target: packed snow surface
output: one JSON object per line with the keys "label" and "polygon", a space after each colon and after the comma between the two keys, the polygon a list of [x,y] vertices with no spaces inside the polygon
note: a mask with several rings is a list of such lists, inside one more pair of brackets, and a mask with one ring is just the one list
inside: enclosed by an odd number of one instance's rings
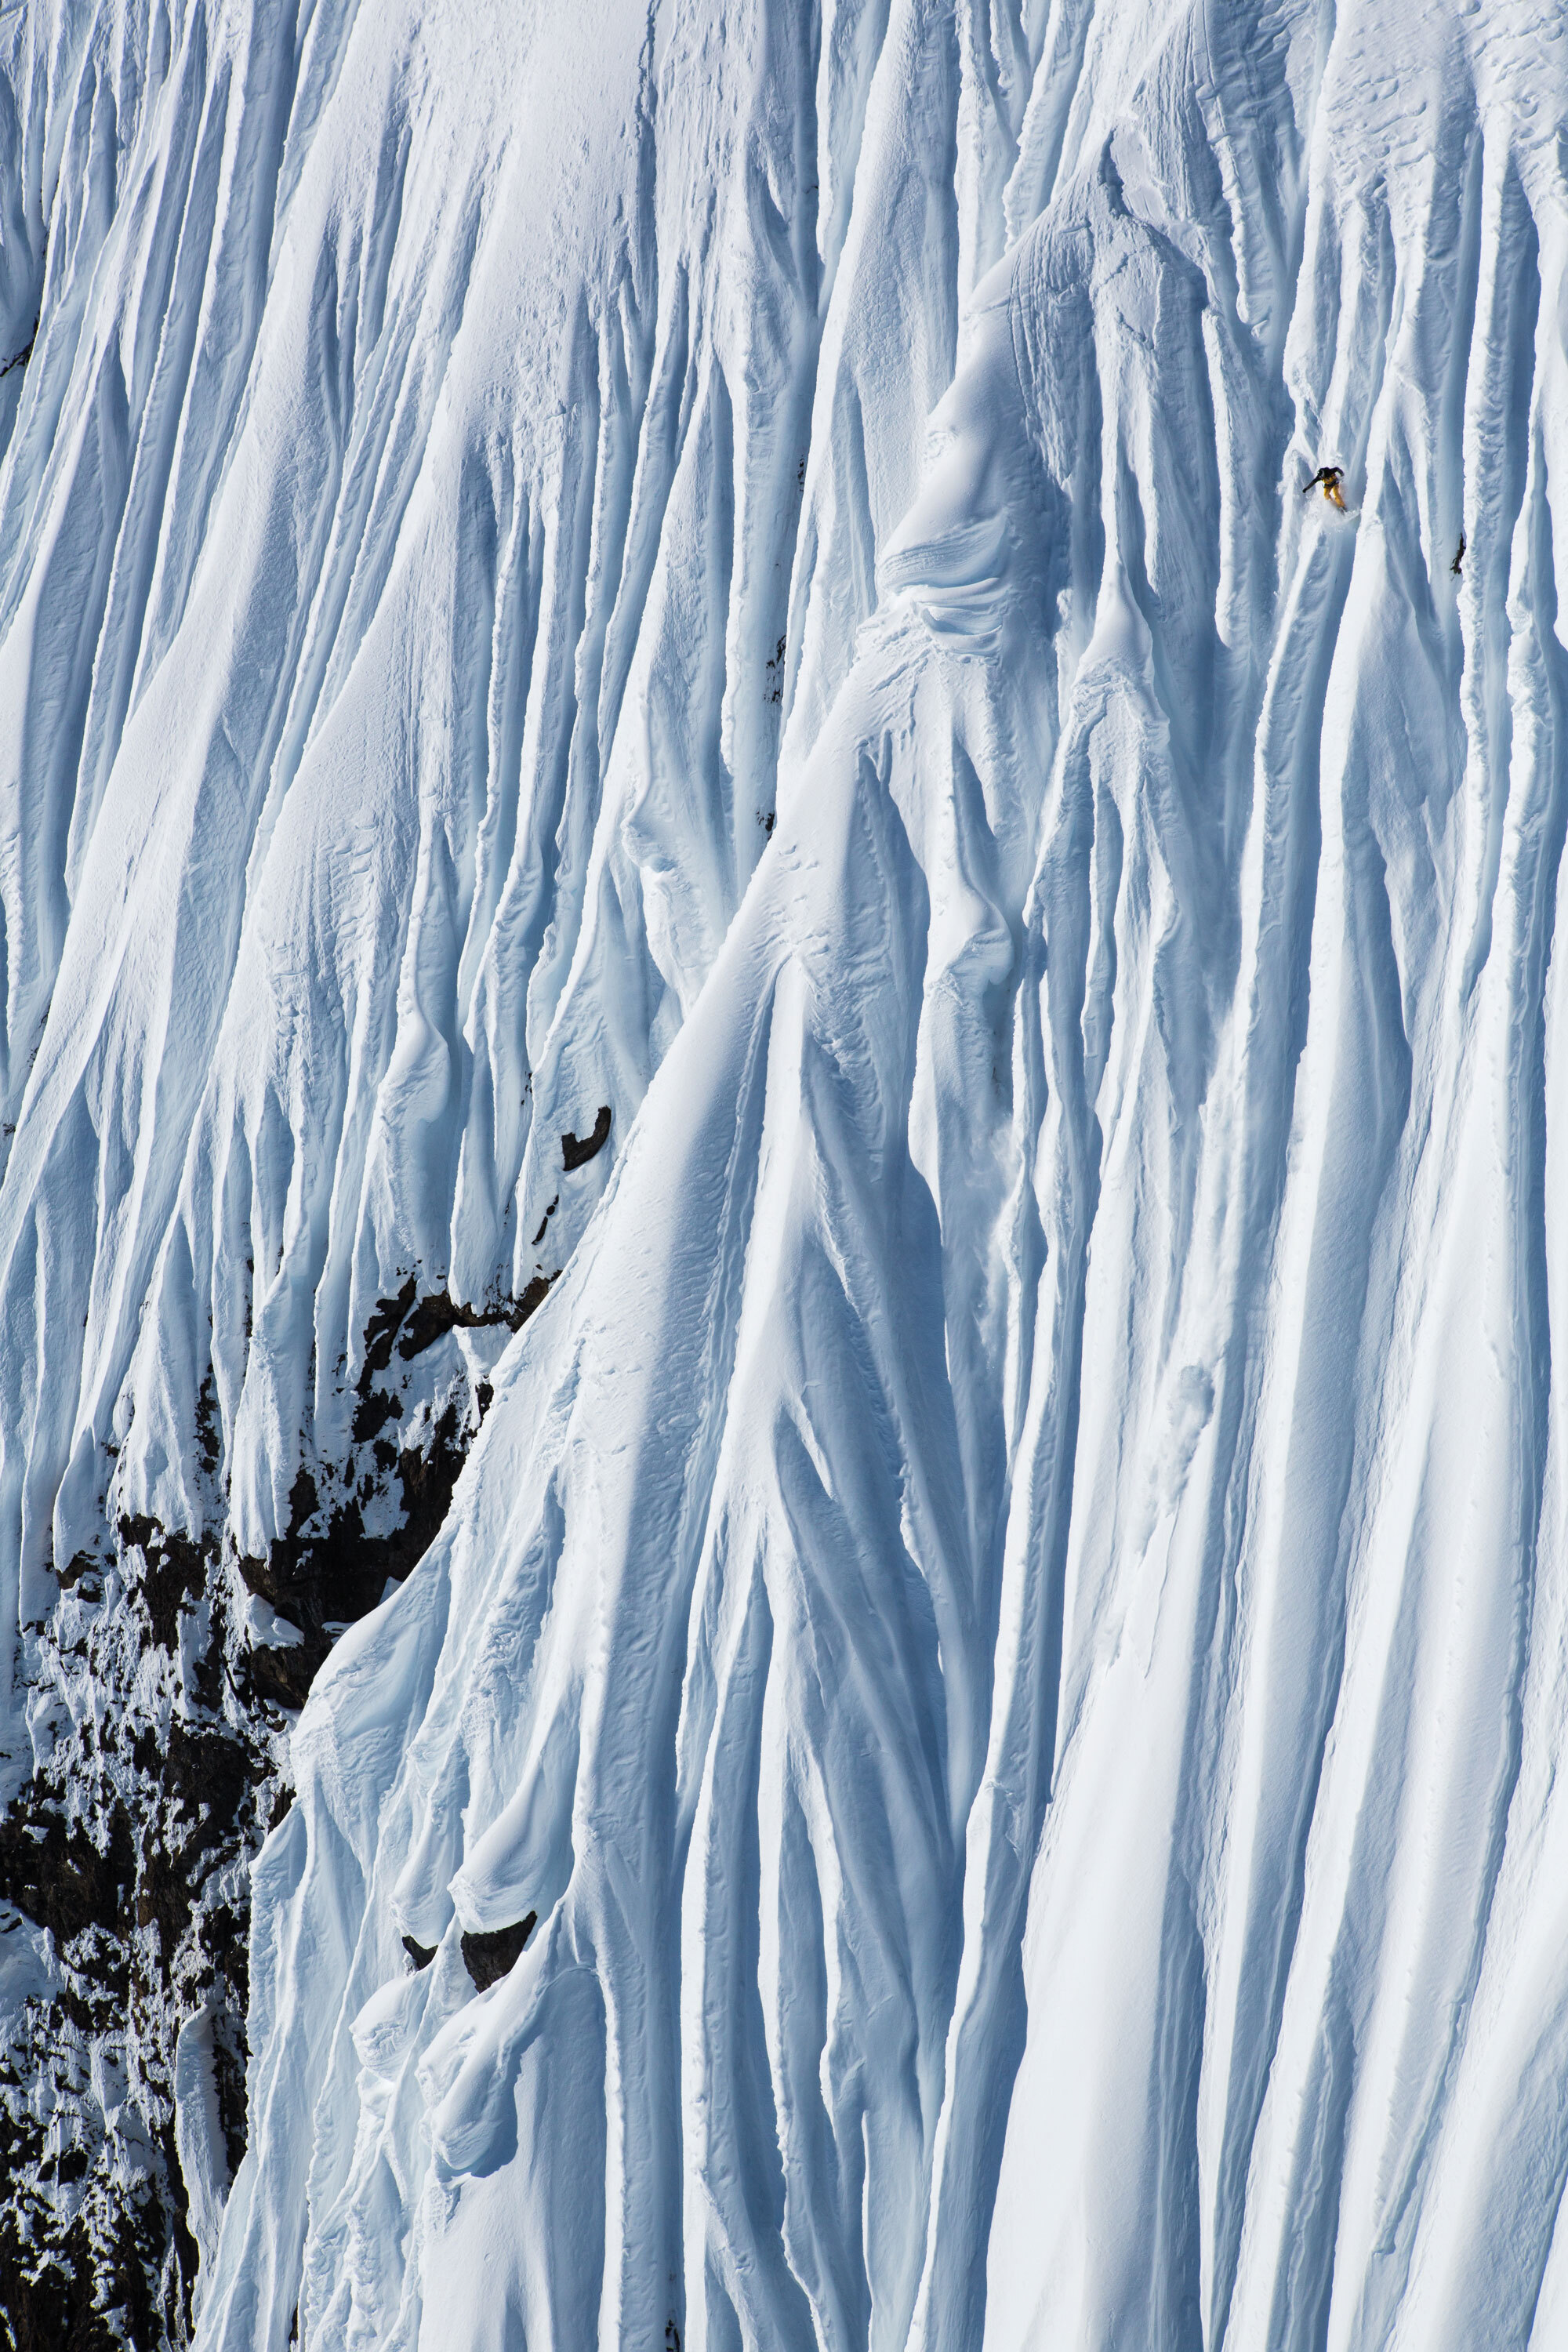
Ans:
{"label": "packed snow surface", "polygon": [[[181,2021],[172,2077],[202,2349],[823,2347],[823,2352],[1458,2352],[1568,2344],[1568,1455],[1552,1335],[1568,1318],[1568,1088],[1558,895],[1568,791],[1568,12],[1536,0],[22,0],[1,15],[0,676],[0,1571],[9,1788],[98,1704],[59,1631],[92,1611],[60,1572],[122,1522],[218,1540],[236,1591],[353,1450],[377,1311],[409,1281],[459,1306],[405,1407],[430,1419],[455,1381],[488,1406],[443,1527],[417,1568],[335,1642],[287,1745],[293,1795],[251,1874],[247,2153],[229,2182],[205,2010]],[[0,1948],[0,2011],[15,2011],[53,1947],[16,1922]],[[284,1652],[298,1631],[253,1597],[247,1638]],[[1345,510],[1301,485],[1339,466]]]}

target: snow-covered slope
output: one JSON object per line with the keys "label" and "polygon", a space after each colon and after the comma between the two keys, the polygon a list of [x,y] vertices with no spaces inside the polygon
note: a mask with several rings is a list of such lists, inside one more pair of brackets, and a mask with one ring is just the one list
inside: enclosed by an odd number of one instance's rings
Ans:
{"label": "snow-covered slope", "polygon": [[[1,2305],[33,2326],[213,2347],[635,2346],[1456,2352],[1568,2342],[1568,1497],[1551,1333],[1565,1314],[1556,888],[1568,812],[1568,24],[1552,0],[605,0],[591,10],[464,0],[34,0],[0,16],[0,568],[5,1177],[0,1181],[0,1561],[10,1814],[0,1829]],[[1346,511],[1301,485],[1338,465]]]}

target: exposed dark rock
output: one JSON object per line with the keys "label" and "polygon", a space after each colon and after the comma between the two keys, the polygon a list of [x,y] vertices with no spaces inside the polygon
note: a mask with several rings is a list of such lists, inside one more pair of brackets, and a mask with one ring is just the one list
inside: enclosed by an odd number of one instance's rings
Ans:
{"label": "exposed dark rock", "polygon": [[[254,1762],[227,1727],[221,1723],[175,1719],[163,1755],[145,1733],[132,1746],[132,1761],[152,1780],[160,1781],[165,1801],[144,1829],[137,1861],[134,1916],[138,1927],[158,1926],[162,1953],[172,1957],[190,1933],[208,1859],[220,1863],[232,1847],[237,1824],[244,1818],[254,1776]],[[236,1983],[245,1982],[247,1964],[232,1911],[206,1914],[205,1945]],[[215,1938],[211,1927],[215,1918],[225,1923]]]}
{"label": "exposed dark rock", "polygon": [[445,1517],[466,1451],[456,1400],[449,1402],[423,1446],[410,1445],[382,1464],[385,1441],[376,1441],[375,1456],[384,1468],[397,1467],[402,1492],[403,1524],[388,1536],[369,1536],[357,1496],[332,1508],[317,1533],[307,1532],[310,1521],[322,1516],[317,1483],[301,1468],[291,1494],[291,1520],[288,1534],[272,1544],[265,1558],[241,1554],[237,1563],[249,1589],[301,1630],[305,1641],[291,1648],[252,1652],[252,1664],[265,1656],[271,1662],[260,1670],[267,1692],[296,1685],[305,1653],[311,1657],[305,1685],[326,1653],[324,1628],[353,1622],[378,1604],[389,1577],[400,1581],[418,1561]]}
{"label": "exposed dark rock", "polygon": [[521,1921],[498,1930],[462,1934],[460,1946],[465,1965],[478,1990],[484,1991],[508,1975],[521,1956],[536,1923],[537,1913],[530,1911]]}
{"label": "exposed dark rock", "polygon": [[[20,2100],[0,2094],[0,2175],[7,2191],[0,2213],[0,2345],[140,2351],[187,2341],[197,2254],[186,2221],[184,2187],[174,2152],[172,2100],[144,2077],[140,2060],[153,2019],[124,1920],[110,1934],[94,1922],[77,1929],[58,1906],[50,1925],[61,1944],[66,1979],[50,2000],[28,1999],[20,2024],[13,2019],[1,2084],[25,2092]],[[100,2110],[82,2094],[96,2052],[127,2085],[142,2129],[130,2135],[134,2158],[128,2165],[126,2146],[104,2131]],[[5,1828],[13,1830],[22,1811],[41,1811],[36,1783],[30,1807],[14,1806]],[[51,2091],[42,2119],[30,2107],[40,2083]],[[129,1860],[129,1833],[110,1840],[122,1865]]]}
{"label": "exposed dark rock", "polygon": [[470,1329],[503,1326],[516,1331],[548,1294],[550,1280],[535,1276],[520,1297],[507,1297],[482,1309],[452,1300],[447,1292],[432,1293],[422,1298],[406,1321],[398,1342],[398,1353],[405,1360],[413,1360],[455,1327]]}
{"label": "exposed dark rock", "polygon": [[402,1492],[402,1524],[387,1536],[368,1535],[359,1502],[353,1497],[332,1511],[320,1535],[305,1535],[297,1517],[289,1535],[272,1545],[265,1559],[241,1555],[237,1564],[250,1589],[302,1631],[303,1642],[289,1648],[256,1648],[249,1656],[258,1693],[290,1708],[300,1706],[329,1646],[326,1626],[354,1622],[379,1602],[389,1579],[400,1582],[418,1562],[445,1518],[468,1448],[455,1401],[448,1403],[422,1448],[413,1444],[394,1456]]}
{"label": "exposed dark rock", "polygon": [[258,1698],[290,1712],[302,1708],[317,1672],[331,1648],[324,1635],[319,1634],[291,1645],[257,1645],[248,1654],[247,1664],[251,1688]]}
{"label": "exposed dark rock", "polygon": [[384,1391],[373,1389],[363,1392],[353,1419],[352,1429],[354,1443],[364,1445],[377,1437],[388,1420],[401,1419],[403,1412],[401,1399]]}
{"label": "exposed dark rock", "polygon": [[320,1509],[320,1497],[316,1481],[309,1469],[302,1464],[298,1471],[290,1493],[290,1533],[299,1529]]}
{"label": "exposed dark rock", "polygon": [[242,2020],[226,2008],[215,2016],[212,2055],[214,2081],[231,2181],[244,2158],[246,2145],[246,2053]]}
{"label": "exposed dark rock", "polygon": [[113,2332],[107,2316],[92,2307],[91,2270],[87,2263],[68,2260],[66,2248],[51,2247],[42,2253],[22,2243],[7,2225],[0,2238],[0,2322],[12,2352],[123,2352],[123,2340]]}
{"label": "exposed dark rock", "polygon": [[244,1801],[251,1778],[246,1753],[224,1726],[177,1718],[171,1727],[164,1767],[165,1788],[181,1799],[192,1820],[211,1819],[216,1824],[233,1819]]}
{"label": "exposed dark rock", "polygon": [[[67,1564],[58,1582],[79,1603],[43,1630],[60,1688],[90,1676],[94,1706],[59,1708],[55,1748],[0,1823],[0,1933],[23,1933],[16,1911],[52,1936],[56,1972],[48,1992],[6,2021],[0,2062],[0,2350],[160,2352],[188,2340],[195,2259],[174,2139],[173,2061],[179,2027],[200,2006],[211,2015],[214,2086],[231,2177],[244,2155],[248,1918],[243,1867],[289,1809],[275,1711],[300,1706],[336,1634],[415,1566],[445,1520],[469,1440],[491,1392],[445,1374],[410,1443],[398,1446],[410,1411],[402,1366],[444,1328],[522,1322],[548,1295],[550,1278],[481,1309],[420,1300],[413,1276],[372,1316],[353,1413],[353,1454],[340,1465],[308,1457],[294,1478],[288,1529],[263,1558],[235,1561],[249,1588],[302,1632],[298,1644],[255,1644],[237,1611],[221,1536],[226,1512],[216,1390],[209,1372],[198,1398],[191,1466],[205,1486],[203,1536],[127,1514]],[[476,1941],[475,1980],[495,1981],[520,1951],[531,1923]],[[121,2121],[106,2119],[91,2085],[100,2061],[124,2088]]]}
{"label": "exposed dark rock", "polygon": [[[54,1938],[58,1976],[47,1998],[33,1997],[8,2027],[0,2088],[0,2344],[158,2348],[187,2341],[196,2257],[174,2141],[173,2053],[180,2019],[204,2000],[214,2020],[214,2068],[220,2121],[232,2168],[243,2156],[247,1926],[229,1901],[213,1901],[220,1872],[258,1844],[268,1761],[237,1726],[214,1716],[136,1720],[137,1669],[145,1637],[110,1643],[93,1661],[102,1717],[91,1739],[65,1738],[0,1821],[0,1894]],[[90,2084],[99,2058],[123,2085],[125,2122],[106,2129]],[[169,1550],[166,1531],[138,1522],[130,1562]],[[31,2112],[44,2085],[43,2121]]]}
{"label": "exposed dark rock", "polygon": [[414,1970],[419,1971],[430,1965],[436,1955],[436,1948],[426,1948],[410,1935],[405,1934],[401,1938],[404,1949],[410,1958]]}
{"label": "exposed dark rock", "polygon": [[388,1369],[398,1328],[413,1303],[417,1286],[416,1278],[411,1275],[395,1297],[380,1299],[366,1326],[364,1360],[357,1388],[362,1398],[368,1392],[372,1380]]}
{"label": "exposed dark rock", "polygon": [[[421,1353],[455,1327],[472,1328],[483,1318],[443,1292],[431,1293],[420,1300],[402,1329],[397,1351],[406,1360]],[[491,1319],[501,1320],[499,1312]]]}
{"label": "exposed dark rock", "polygon": [[216,1476],[221,1464],[221,1443],[217,1423],[216,1390],[213,1373],[209,1366],[199,1393],[195,1413],[197,1450],[204,1469],[209,1476]]}
{"label": "exposed dark rock", "polygon": [[604,1105],[598,1110],[591,1135],[584,1139],[567,1131],[562,1135],[563,1168],[569,1172],[591,1160],[601,1151],[609,1137],[612,1119],[611,1106]]}
{"label": "exposed dark rock", "polygon": [[[133,2352],[188,2340],[191,2292],[197,2263],[170,2130],[152,2149],[153,2171],[128,2195],[108,2169],[108,2145],[75,2150],[52,2176],[49,2186],[57,2201],[62,2179],[72,2191],[73,2218],[61,2229],[47,2231],[50,2210],[42,2198],[16,2200],[0,2216],[0,2339],[16,2352]],[[0,2137],[0,2171],[14,2191],[20,2167],[34,2167],[33,2134],[9,2126]]]}
{"label": "exposed dark rock", "polygon": [[542,1304],[557,1276],[553,1274],[550,1276],[534,1276],[525,1287],[520,1304],[521,1311],[518,1318],[517,1328]]}
{"label": "exposed dark rock", "polygon": [[206,1584],[208,1557],[198,1543],[179,1531],[165,1532],[156,1522],[145,1517],[122,1516],[119,1525],[121,1545],[140,1552],[143,1565],[137,1584],[146,1605],[154,1640],[173,1654],[178,1647],[178,1616],[183,1605],[199,1601]]}
{"label": "exposed dark rock", "polygon": [[135,1874],[135,1860],[126,1817],[118,1808],[111,1813],[102,1848],[91,1842],[77,1823],[68,1824],[57,1811],[23,1797],[13,1804],[0,1826],[0,1895],[38,1925],[47,1927],[62,1946],[94,1925],[111,1930],[119,1924]]}

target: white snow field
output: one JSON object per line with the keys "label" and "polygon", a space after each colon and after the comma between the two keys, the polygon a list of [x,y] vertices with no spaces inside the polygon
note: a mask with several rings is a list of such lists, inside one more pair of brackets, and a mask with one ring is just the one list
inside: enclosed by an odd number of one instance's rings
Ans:
{"label": "white snow field", "polygon": [[[1557,940],[1568,763],[1568,9],[1529,0],[9,0],[1,18],[0,719],[0,1724],[16,1829],[0,1877],[0,2298],[49,2291],[133,2209],[151,2235],[145,2309],[109,2265],[76,2285],[106,2344],[398,2351],[1563,2352],[1568,2330],[1568,1421],[1552,1338],[1568,1317],[1568,981]],[[246,2118],[225,2123],[222,2020],[248,1987]],[[177,1920],[154,1864],[190,1835]],[[1304,483],[1341,467],[1346,512]]]}

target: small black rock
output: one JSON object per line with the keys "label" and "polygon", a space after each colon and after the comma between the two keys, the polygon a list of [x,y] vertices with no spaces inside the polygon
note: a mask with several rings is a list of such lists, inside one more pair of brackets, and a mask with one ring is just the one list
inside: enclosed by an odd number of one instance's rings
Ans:
{"label": "small black rock", "polygon": [[612,1119],[611,1107],[603,1104],[598,1110],[591,1135],[584,1139],[571,1132],[563,1133],[562,1139],[563,1167],[568,1171],[574,1171],[596,1156],[608,1139]]}
{"label": "small black rock", "polygon": [[521,1953],[536,1923],[537,1914],[531,1910],[521,1922],[498,1930],[462,1935],[461,1947],[465,1965],[477,1988],[483,1992],[509,1974]]}

